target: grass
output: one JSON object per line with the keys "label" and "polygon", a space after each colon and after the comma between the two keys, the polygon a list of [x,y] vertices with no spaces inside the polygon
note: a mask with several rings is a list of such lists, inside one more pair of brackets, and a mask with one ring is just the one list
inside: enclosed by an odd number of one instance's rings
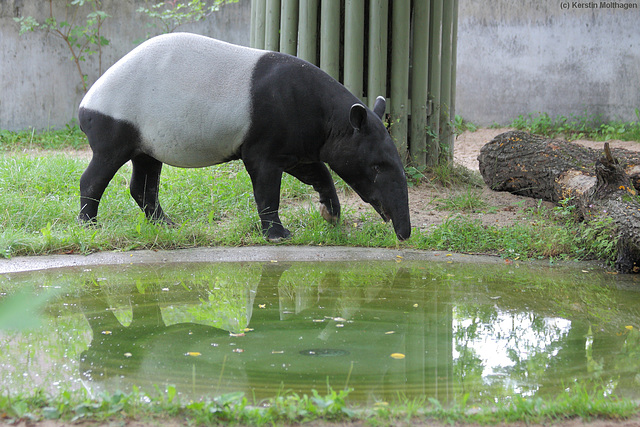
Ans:
{"label": "grass", "polygon": [[[232,162],[209,168],[190,170],[166,167],[161,182],[161,200],[166,212],[181,225],[169,227],[148,223],[129,194],[130,165],[125,165],[112,180],[103,197],[97,227],[84,227],[76,223],[79,199],[78,181],[89,160],[70,157],[57,151],[87,147],[84,136],[76,127],[70,127],[64,130],[40,133],[28,132],[18,133],[2,132],[0,164],[0,251],[0,257],[62,253],[89,253],[97,251],[146,249],[171,249],[202,246],[266,245],[260,232],[250,180],[241,162]],[[317,210],[313,189],[286,174],[282,186],[281,218],[294,235],[287,245],[336,245],[434,250],[497,254],[507,257],[536,258],[615,259],[615,248],[610,239],[610,226],[600,224],[594,227],[571,221],[568,232],[566,215],[537,209],[527,213],[532,220],[507,227],[487,226],[458,214],[469,212],[491,212],[491,208],[476,189],[482,185],[479,176],[461,167],[440,166],[427,170],[407,169],[411,185],[429,185],[451,194],[434,201],[436,208],[451,211],[452,217],[429,231],[415,229],[410,241],[398,243],[390,224],[383,223],[372,209],[363,212],[344,209],[341,224],[333,227],[324,221]],[[33,146],[41,150],[55,147],[45,156],[18,153]],[[342,194],[351,190],[338,178],[336,187]],[[433,209],[425,203],[424,209]]]}
{"label": "grass", "polygon": [[52,398],[37,390],[29,395],[12,396],[6,393],[0,395],[0,410],[4,420],[11,422],[23,421],[30,422],[48,420],[61,423],[74,422],[124,422],[133,420],[152,424],[168,422],[202,425],[222,424],[251,425],[272,425],[323,421],[329,423],[334,422],[364,420],[373,425],[395,425],[399,422],[432,424],[433,420],[444,424],[465,423],[475,423],[487,425],[506,422],[551,423],[572,418],[591,420],[599,418],[617,420],[638,416],[640,409],[636,403],[606,395],[602,390],[596,389],[589,391],[585,387],[575,386],[553,400],[545,401],[539,398],[529,398],[519,397],[491,408],[480,409],[470,408],[463,402],[445,408],[434,398],[410,400],[399,396],[395,403],[380,402],[372,408],[362,409],[354,408],[348,404],[349,389],[336,391],[329,387],[325,395],[314,390],[311,395],[300,395],[293,393],[285,393],[262,402],[251,402],[241,393],[234,393],[203,401],[182,402],[174,389],[169,386],[166,392],[149,395],[136,390],[131,393],[104,393],[92,398],[84,391],[72,392],[64,391]]}
{"label": "grass", "polygon": [[[97,227],[85,227],[76,223],[79,199],[78,180],[88,161],[53,153],[45,157],[5,156],[0,159],[0,251],[2,257],[59,253],[88,253],[96,251],[145,249],[170,249],[203,246],[265,245],[260,231],[249,177],[241,164],[235,161],[212,168],[188,170],[166,167],[163,175],[161,194],[165,210],[182,225],[170,227],[148,223],[129,194],[128,185],[130,170],[126,165],[109,185],[101,203]],[[608,230],[591,228],[579,223],[572,223],[569,232],[565,216],[550,212],[544,213],[542,208],[528,213],[535,225],[525,222],[508,227],[488,226],[461,216],[454,216],[431,230],[415,230],[412,238],[406,242],[398,243],[390,224],[383,223],[372,209],[364,212],[344,210],[341,224],[334,227],[323,220],[313,200],[312,189],[288,176],[283,181],[281,217],[294,234],[288,245],[335,245],[394,248],[398,246],[415,249],[455,251],[470,253],[492,253],[510,257],[535,258],[556,257],[586,259],[594,255],[609,257],[600,246]],[[438,201],[442,208],[453,212],[481,211],[490,209],[474,186],[468,185]]]}
{"label": "grass", "polygon": [[50,149],[54,150],[71,149],[75,150],[85,148],[88,146],[84,135],[77,125],[67,125],[64,130],[53,130],[37,133],[35,129],[31,129],[17,132],[0,130],[0,152],[33,149]]}

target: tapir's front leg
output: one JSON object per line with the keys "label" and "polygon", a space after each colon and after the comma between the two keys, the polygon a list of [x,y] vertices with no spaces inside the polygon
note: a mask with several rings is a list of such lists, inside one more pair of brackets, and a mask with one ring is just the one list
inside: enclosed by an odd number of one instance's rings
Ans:
{"label": "tapir's front leg", "polygon": [[331,174],[323,162],[317,162],[313,163],[302,163],[285,171],[306,184],[313,186],[314,190],[318,192],[320,197],[320,213],[325,220],[332,224],[336,224],[340,216],[340,205]]}
{"label": "tapir's front leg", "polygon": [[281,181],[283,171],[263,161],[250,161],[244,160],[245,165],[252,181],[254,195],[261,223],[262,232],[268,241],[275,242],[291,237],[290,231],[283,227],[278,215],[280,196]]}

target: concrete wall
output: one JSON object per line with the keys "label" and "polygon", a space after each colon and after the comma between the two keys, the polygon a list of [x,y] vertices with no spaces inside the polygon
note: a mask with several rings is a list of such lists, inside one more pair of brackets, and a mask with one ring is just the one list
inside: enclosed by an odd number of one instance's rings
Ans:
{"label": "concrete wall", "polygon": [[[640,2],[636,0],[622,0],[617,2],[578,2],[558,0],[460,0],[458,43],[456,111],[464,118],[478,124],[508,123],[518,115],[536,112],[547,112],[552,115],[569,115],[601,114],[604,119],[638,120],[634,109],[640,105]],[[600,7],[603,3],[632,6],[626,10]],[[580,4],[595,7],[579,8]]]}
{"label": "concrete wall", "polygon": [[[0,129],[21,130],[31,127],[41,129],[50,127],[61,128],[76,117],[78,105],[84,94],[79,75],[63,40],[39,30],[19,36],[19,25],[12,18],[23,16],[33,16],[41,22],[49,16],[49,2],[45,0],[0,0]],[[133,41],[144,39],[147,34],[158,35],[158,30],[148,26],[149,22],[142,13],[135,12],[139,7],[151,2],[140,0],[102,0],[103,7],[111,16],[104,24],[102,34],[112,43],[103,49],[103,71],[136,46]],[[242,45],[248,45],[250,33],[250,0],[241,0],[237,3],[224,6],[204,21],[180,27],[179,31],[195,32]],[[93,55],[82,64],[89,77],[89,83],[93,83],[100,75],[97,55]],[[66,0],[53,0],[54,14],[61,21],[68,12],[65,7]]]}
{"label": "concrete wall", "polygon": [[[637,8],[622,9],[600,8],[601,2],[565,2],[561,0],[460,0],[456,112],[476,124],[508,123],[518,115],[539,111],[557,115],[602,114],[604,119],[636,120],[634,108],[640,107],[640,0],[620,0],[616,5],[627,4]],[[29,128],[63,127],[74,118],[83,93],[75,68],[62,41],[42,31],[19,36],[13,17],[31,15],[43,19],[48,16],[48,0],[0,0],[0,129],[17,130]],[[113,16],[104,25],[103,34],[112,42],[103,52],[103,70],[135,46],[133,41],[144,37],[150,30],[143,16],[135,11],[145,0],[103,0],[104,8]],[[241,0],[236,4],[228,5],[205,21],[182,29],[245,45],[249,44],[250,0]],[[91,83],[99,76],[97,57],[90,57],[86,64]],[[56,16],[65,16],[64,0],[53,0]],[[599,7],[578,8],[579,4]]]}

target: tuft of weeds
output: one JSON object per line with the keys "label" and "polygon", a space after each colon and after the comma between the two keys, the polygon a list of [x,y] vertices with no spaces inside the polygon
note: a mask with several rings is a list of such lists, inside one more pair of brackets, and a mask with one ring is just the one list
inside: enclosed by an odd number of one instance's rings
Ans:
{"label": "tuft of weeds", "polygon": [[414,186],[425,182],[446,187],[465,186],[481,187],[484,185],[482,178],[479,173],[470,170],[464,166],[447,162],[430,167],[424,166],[416,166],[410,165],[405,168],[405,172],[409,186]]}
{"label": "tuft of weeds", "polygon": [[464,119],[459,115],[455,115],[454,120],[454,131],[456,135],[460,135],[462,133],[466,131],[473,132],[477,131],[478,127],[474,124]]}
{"label": "tuft of weeds", "polygon": [[482,179],[479,173],[470,170],[463,166],[455,164],[446,163],[431,167],[427,172],[431,182],[445,187],[464,186],[482,187],[484,184]]}
{"label": "tuft of weeds", "polygon": [[460,212],[476,212],[485,209],[488,205],[486,201],[482,198],[481,191],[472,187],[468,187],[461,191],[454,191],[446,197],[440,198],[436,198],[433,200],[436,209]]}
{"label": "tuft of weeds", "polygon": [[586,222],[581,221],[571,198],[560,200],[558,206],[546,208],[540,203],[537,208],[528,211],[529,216],[534,220],[536,227],[543,225],[541,239],[538,245],[541,258],[572,258],[580,260],[595,259],[603,261],[606,265],[613,266],[617,256],[617,236],[616,225],[610,217],[602,217]]}

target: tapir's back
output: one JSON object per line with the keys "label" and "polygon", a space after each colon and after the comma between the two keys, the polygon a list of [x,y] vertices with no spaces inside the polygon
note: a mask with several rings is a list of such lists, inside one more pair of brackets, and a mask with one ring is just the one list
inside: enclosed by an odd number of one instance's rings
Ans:
{"label": "tapir's back", "polygon": [[95,111],[117,120],[127,121],[137,127],[141,137],[141,150],[165,163],[185,167],[198,167],[222,162],[234,154],[243,141],[251,122],[251,91],[252,74],[256,63],[266,52],[238,46],[193,34],[177,33],[156,37],[140,45],[112,66],[90,89],[80,105],[81,109]]}

